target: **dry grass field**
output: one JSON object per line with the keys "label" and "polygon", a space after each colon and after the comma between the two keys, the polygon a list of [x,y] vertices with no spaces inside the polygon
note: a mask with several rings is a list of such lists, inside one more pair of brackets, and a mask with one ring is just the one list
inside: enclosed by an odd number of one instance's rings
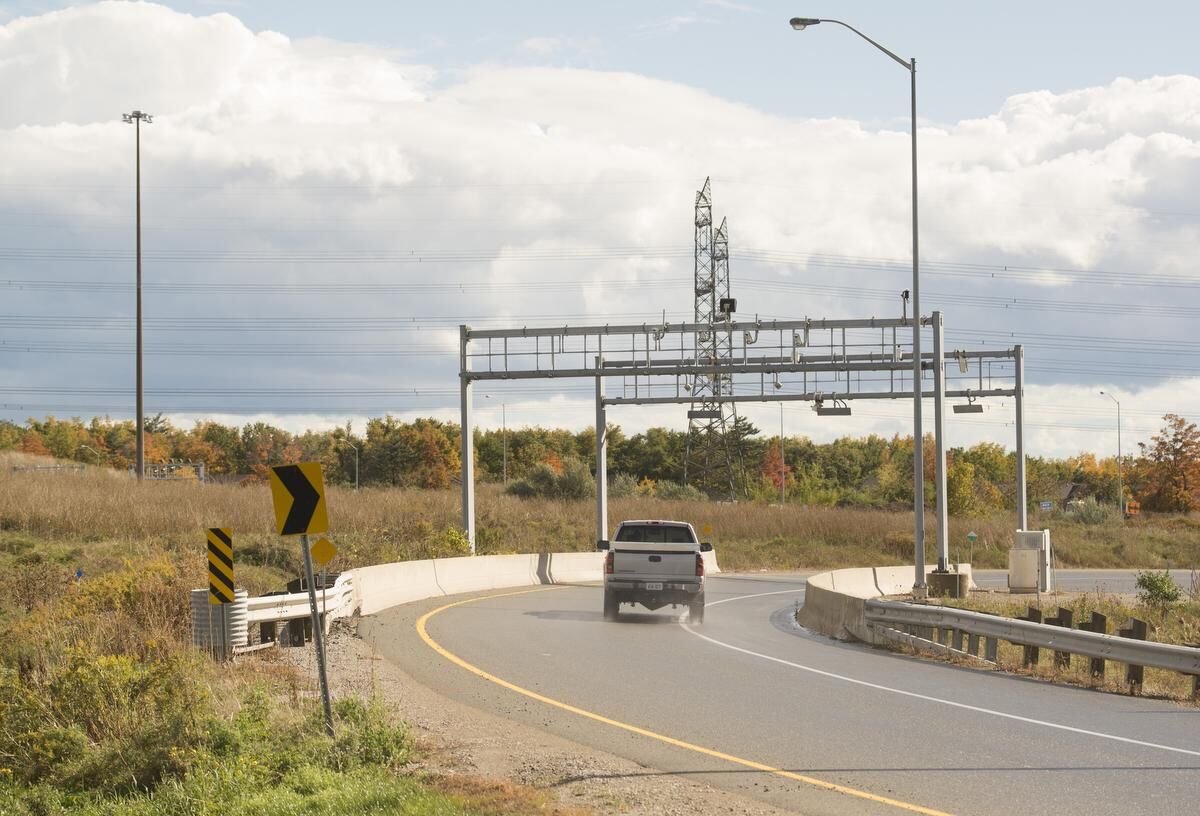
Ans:
{"label": "dry grass field", "polygon": [[[0,644],[0,813],[185,814],[198,798],[239,803],[261,813],[310,812],[320,797],[343,797],[347,802],[424,801],[413,813],[545,813],[540,803],[507,796],[498,804],[430,791],[399,769],[412,747],[401,727],[389,724],[389,715],[353,698],[339,701],[339,741],[330,745],[320,734],[319,717],[307,682],[269,656],[220,668],[189,647],[189,589],[205,586],[205,527],[233,528],[237,582],[253,594],[278,589],[300,572],[297,542],[275,535],[269,486],[134,481],[125,474],[94,468],[55,468],[56,462],[9,453],[0,455],[0,625],[6,636]],[[714,546],[726,571],[809,569],[912,563],[912,513],[860,509],[622,498],[610,501],[610,525],[623,518],[670,518],[691,521]],[[332,539],[339,548],[334,570],[392,561],[465,554],[458,491],[330,488],[327,492]],[[1085,524],[1065,517],[1050,520],[1061,566],[1190,567],[1200,562],[1200,520],[1163,516],[1127,523]],[[483,483],[477,499],[479,553],[588,550],[594,546],[593,502],[519,499]],[[950,521],[951,558],[984,567],[1003,567],[1015,519],[1009,514]],[[979,536],[972,548],[965,543],[968,530]],[[247,796],[270,796],[269,807]],[[926,557],[933,561],[932,527]]]}
{"label": "dry grass field", "polygon": [[[193,482],[135,482],[122,473],[104,470],[15,471],[13,467],[48,466],[53,462],[10,453],[0,456],[0,549],[11,551],[33,547],[86,570],[107,570],[128,562],[163,557],[195,562],[198,577],[202,564],[205,527],[232,527],[240,580],[252,593],[278,587],[278,582],[300,570],[298,547],[276,535],[268,485],[200,485]],[[669,518],[690,521],[716,546],[722,567],[728,570],[783,570],[911,563],[913,546],[912,513],[870,509],[765,505],[760,503],[676,502],[647,498],[621,498],[610,500],[610,526],[625,518]],[[392,561],[464,554],[459,491],[327,488],[331,540],[340,548],[335,570]],[[1175,516],[1088,525],[1059,518],[1043,521],[1034,514],[1030,526],[1051,526],[1059,564],[1064,567],[1193,567],[1200,564],[1200,519]],[[481,484],[477,498],[478,551],[482,554],[589,550],[594,544],[593,502],[518,498],[503,494],[497,484]],[[984,518],[950,519],[950,559],[973,562],[977,567],[1004,567],[1016,514],[997,514]],[[927,514],[927,559],[934,559],[934,517]],[[975,544],[967,544],[967,532],[977,533]]]}

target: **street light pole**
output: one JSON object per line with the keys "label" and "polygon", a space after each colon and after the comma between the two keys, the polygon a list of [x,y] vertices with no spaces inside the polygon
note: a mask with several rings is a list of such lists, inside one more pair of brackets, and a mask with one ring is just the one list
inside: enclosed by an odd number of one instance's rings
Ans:
{"label": "street light pole", "polygon": [[102,456],[98,451],[91,447],[85,444],[78,445],[78,449],[86,449],[93,453],[96,457],[97,461],[97,466],[101,465],[102,460]]}
{"label": "street light pole", "polygon": [[[502,418],[502,481],[505,486],[507,485],[507,443],[506,420],[506,403],[501,402]],[[493,397],[489,394],[485,394],[485,399],[490,399]]]}
{"label": "street light pole", "polygon": [[1098,392],[1107,397],[1115,403],[1117,408],[1117,425],[1118,447],[1117,465],[1118,471],[1118,507],[1121,513],[1122,519],[1124,519],[1125,506],[1123,490],[1122,456],[1121,433],[1121,415],[1120,402],[1110,394],[1103,391]]}
{"label": "street light pole", "polygon": [[135,124],[136,202],[136,460],[135,467],[137,479],[141,481],[144,476],[144,427],[143,378],[142,280],[141,219],[140,182],[140,125],[143,120],[148,124],[152,123],[152,115],[135,109],[131,114],[122,114],[123,122]]}
{"label": "street light pole", "polygon": [[780,476],[781,480],[780,489],[780,493],[781,505],[785,504],[785,496],[786,468],[784,452],[784,405],[780,401],[780,452]]}
{"label": "street light pole", "polygon": [[911,158],[912,234],[912,263],[913,337],[912,341],[914,416],[914,456],[915,572],[914,595],[923,596],[926,590],[924,567],[924,502],[922,388],[921,321],[919,277],[918,182],[916,98],[916,58],[905,60],[847,23],[834,19],[797,17],[790,20],[790,25],[798,31],[822,23],[832,23],[850,30],[888,56],[910,73]]}

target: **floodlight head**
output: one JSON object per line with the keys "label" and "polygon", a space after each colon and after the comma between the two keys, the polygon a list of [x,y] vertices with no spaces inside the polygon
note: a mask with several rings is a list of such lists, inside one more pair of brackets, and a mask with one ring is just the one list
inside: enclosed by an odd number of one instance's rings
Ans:
{"label": "floodlight head", "polygon": [[779,390],[783,387],[782,383],[777,379],[775,379],[773,383],[775,389]]}
{"label": "floodlight head", "polygon": [[907,289],[901,291],[902,300],[906,302],[910,299],[910,291]]}
{"label": "floodlight head", "polygon": [[129,114],[122,114],[122,121],[125,123],[133,123],[133,117]]}
{"label": "floodlight head", "polygon": [[690,393],[692,390],[692,386],[689,382],[685,380],[683,384],[683,391]]}
{"label": "floodlight head", "polygon": [[795,18],[791,18],[790,23],[791,27],[796,30],[801,31],[810,26],[818,25],[821,21],[815,18],[803,18],[797,17]]}

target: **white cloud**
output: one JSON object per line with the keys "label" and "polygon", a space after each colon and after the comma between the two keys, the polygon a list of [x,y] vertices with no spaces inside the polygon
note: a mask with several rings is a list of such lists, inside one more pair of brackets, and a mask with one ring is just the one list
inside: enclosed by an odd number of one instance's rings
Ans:
{"label": "white cloud", "polygon": [[[0,246],[129,249],[133,136],[118,115],[137,106],[157,115],[142,138],[148,252],[220,252],[297,257],[292,263],[151,261],[146,270],[157,282],[345,283],[345,293],[284,291],[272,296],[148,293],[156,314],[294,317],[296,335],[199,332],[194,341],[409,348],[430,341],[419,333],[302,331],[319,318],[342,317],[350,328],[371,318],[444,316],[449,324],[510,315],[512,323],[606,322],[661,312],[689,313],[693,190],[712,175],[718,216],[729,215],[734,252],[750,248],[797,256],[796,265],[734,260],[733,278],[827,287],[908,288],[903,265],[910,249],[908,133],[866,130],[855,121],[784,119],[685,86],[633,74],[544,67],[475,66],[449,87],[434,87],[437,66],[409,64],[400,54],[366,46],[252,32],[230,14],[196,17],[147,4],[102,3],[13,21],[0,29],[0,82],[8,91],[0,116],[0,209],[15,226],[0,229]],[[945,308],[949,328],[1144,338],[1183,338],[1183,320],[1077,312],[1090,300],[1165,308],[1198,303],[1193,288],[1141,288],[1137,280],[1152,273],[1200,281],[1195,193],[1200,176],[1200,77],[1130,79],[1058,95],[1043,91],[1014,96],[993,116],[920,131],[922,246],[928,268],[926,309]],[[454,417],[457,362],[453,347],[439,355],[288,358],[156,358],[151,385],[305,385],[314,391],[422,387],[421,403],[400,395],[310,399],[303,419],[410,411]],[[854,300],[824,291],[766,293],[760,288],[739,293],[742,315],[848,317],[899,312],[893,295]],[[5,383],[127,383],[130,374],[120,358],[8,356],[0,360]],[[1095,391],[1080,379],[1101,379],[1107,355],[1028,345],[1035,388]],[[68,293],[53,297],[5,290],[9,314],[127,314],[127,300]],[[1048,272],[1030,282],[935,276],[937,262],[1094,269],[1121,276],[1120,285]],[[0,259],[4,278],[117,279],[126,269],[101,263],[61,266]],[[1197,389],[1142,378],[1149,389],[1128,389],[1132,403],[1185,412],[1200,407]],[[812,262],[819,255],[898,259],[900,271],[864,272]],[[883,417],[859,411],[842,433],[904,429],[905,409]],[[588,395],[569,395],[550,417],[582,427],[591,420]],[[1045,453],[1088,444],[1092,434],[1066,430],[1035,437]],[[1144,365],[1126,355],[1122,370],[1186,367],[1186,359],[1146,351]],[[533,38],[523,49],[547,57],[573,44],[558,38]],[[357,295],[351,286],[406,284],[411,290]],[[627,429],[670,413],[628,410]],[[240,404],[279,412],[284,400],[263,396]],[[610,283],[577,290],[539,286],[565,280]],[[1023,309],[1030,297],[1062,303],[1061,311]],[[494,285],[492,289],[431,290],[437,282]],[[109,342],[124,335],[95,332],[67,336]],[[153,341],[181,340],[175,329],[155,328]],[[971,299],[1012,297],[1011,311]],[[819,436],[838,426],[808,420],[806,430]],[[594,250],[588,261],[566,259],[579,247]],[[557,404],[518,394],[531,407]],[[0,325],[0,338],[23,334]]]}

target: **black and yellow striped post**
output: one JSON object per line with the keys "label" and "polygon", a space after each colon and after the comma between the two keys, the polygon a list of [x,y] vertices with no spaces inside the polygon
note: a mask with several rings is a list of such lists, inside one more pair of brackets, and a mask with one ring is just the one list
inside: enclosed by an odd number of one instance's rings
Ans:
{"label": "black and yellow striped post", "polygon": [[235,595],[232,537],[230,528],[211,528],[207,530],[208,548],[209,601],[212,605],[233,603]]}
{"label": "black and yellow striped post", "polygon": [[[209,642],[212,655],[217,661],[229,660],[229,621],[228,610],[235,597],[232,536],[230,528],[208,528],[207,532],[207,553],[209,580]],[[220,635],[219,639],[214,636],[213,620],[216,616]]]}

